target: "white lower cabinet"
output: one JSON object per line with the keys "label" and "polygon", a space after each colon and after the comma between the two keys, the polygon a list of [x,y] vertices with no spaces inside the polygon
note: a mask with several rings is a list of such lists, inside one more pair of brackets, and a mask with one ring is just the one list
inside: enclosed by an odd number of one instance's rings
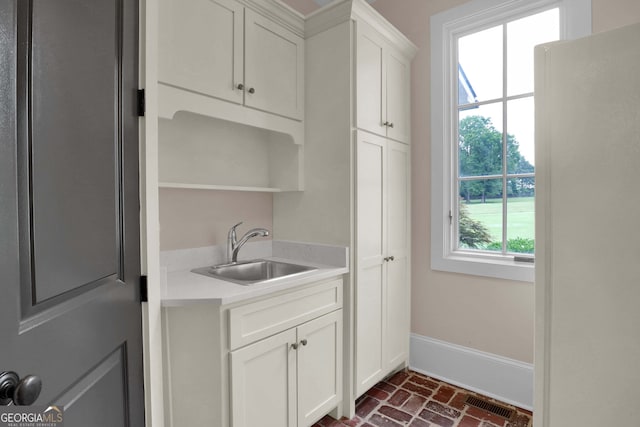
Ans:
{"label": "white lower cabinet", "polygon": [[167,389],[165,404],[165,425],[172,427],[206,426],[213,427],[308,427],[337,407],[340,416],[344,383],[342,374],[343,354],[343,280],[341,276],[275,294],[225,306],[208,305],[204,303],[163,309],[165,352],[165,385]]}
{"label": "white lower cabinet", "polygon": [[342,340],[342,310],[338,310],[238,350],[231,352],[231,426],[236,427],[269,426],[278,427],[309,426],[327,413],[339,403],[341,392],[341,365],[340,360]]}
{"label": "white lower cabinet", "polygon": [[243,348],[231,353],[231,424],[235,427],[248,427],[260,425],[278,427],[292,427],[297,425],[296,408],[297,383],[296,378],[296,352],[292,347],[296,341],[296,330],[292,329]]}

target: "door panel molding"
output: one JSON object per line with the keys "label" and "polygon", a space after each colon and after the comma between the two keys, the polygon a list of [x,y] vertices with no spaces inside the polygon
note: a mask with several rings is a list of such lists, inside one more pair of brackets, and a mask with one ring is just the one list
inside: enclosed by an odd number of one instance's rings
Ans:
{"label": "door panel molding", "polygon": [[[56,404],[64,406],[65,412],[65,420],[71,424],[78,413],[85,413],[84,416],[90,415],[93,419],[93,426],[97,427],[102,425],[115,426],[129,426],[128,411],[126,397],[128,393],[127,387],[126,356],[126,343],[125,343],[83,375],[73,385],[54,400]],[[111,414],[116,414],[121,422],[111,416],[106,418],[102,411],[86,414],[85,402],[90,402],[96,399],[101,399],[104,403],[100,406],[105,409]],[[117,395],[126,396],[121,402],[116,399],[105,399],[106,396],[112,397]],[[119,388],[120,393],[116,393],[115,388]],[[95,411],[94,405],[89,411]]]}
{"label": "door panel molding", "polygon": [[[109,98],[102,100],[71,93],[61,95],[57,101],[43,101],[55,97],[55,86],[41,94],[37,87],[39,77],[33,73],[34,63],[42,65],[46,53],[34,51],[33,43],[39,29],[34,30],[34,1],[26,1],[17,3],[17,117],[18,197],[19,223],[21,320],[29,324],[34,316],[57,307],[97,288],[124,278],[124,177],[120,165],[123,159],[123,121],[124,100],[122,96],[124,56],[122,30],[124,25],[123,0],[116,0],[104,3],[114,22],[102,26],[113,31],[113,44],[104,46],[106,53],[100,58],[113,70],[112,85]],[[34,167],[40,168],[42,161],[56,154],[57,150],[48,148],[42,154],[48,157],[39,159],[34,151],[65,139],[58,134],[49,137],[45,132],[60,115],[50,106],[59,101],[67,117],[94,106],[99,111],[86,117],[69,118],[69,123],[87,119],[86,128],[70,136],[76,136],[75,142],[59,147],[66,149],[60,155],[72,155],[84,142],[97,141],[87,145],[87,150],[101,149],[105,153],[95,153],[92,158],[101,169],[91,175],[92,166],[79,162],[77,174],[82,180],[74,178],[74,172],[58,167],[51,176],[34,173]],[[68,236],[69,242],[77,247],[59,255],[56,249],[55,233],[64,238],[64,224],[55,232],[55,224],[48,224],[53,234],[44,229],[36,230],[38,217],[51,221],[62,220],[75,227],[79,220],[85,223],[82,228],[86,233]],[[78,195],[73,194],[61,199],[47,200],[47,189],[56,178],[61,182],[73,182]],[[103,134],[94,137],[92,123],[100,122],[101,112],[107,112],[112,109],[113,123],[106,123],[101,130]],[[66,64],[62,60],[50,68],[58,68],[57,75],[64,75],[74,64]],[[95,186],[99,189],[113,186],[112,200],[104,199],[98,191],[93,191]],[[80,258],[86,253],[88,259],[100,259],[99,264],[90,264]],[[63,205],[55,217],[46,207]],[[80,79],[85,78],[84,87],[92,85],[91,78],[83,75],[87,73],[79,73]],[[59,270],[57,280],[47,281],[53,274],[48,271]],[[37,268],[36,263],[43,265],[43,258],[48,258],[48,268]],[[99,164],[98,155],[106,153],[106,163]],[[89,43],[78,42],[86,50],[95,46]],[[72,33],[59,37],[61,42],[73,37]],[[112,138],[114,143],[110,150],[105,142]],[[45,123],[39,132],[33,130],[41,122]],[[36,8],[54,7],[37,3]],[[76,20],[80,21],[85,16],[78,13]],[[80,64],[87,64],[89,60],[79,59]],[[99,221],[92,223],[90,213]],[[77,88],[84,88],[81,81]],[[93,66],[87,65],[89,72]],[[66,215],[71,210],[72,217]]]}
{"label": "door panel molding", "polygon": [[116,287],[123,286],[122,282],[115,282],[109,278],[105,278],[88,290],[83,289],[74,291],[75,295],[71,296],[65,295],[66,299],[54,298],[38,305],[39,310],[31,314],[22,317],[20,321],[18,333],[23,334],[38,326],[79,308],[95,299],[107,296],[104,294],[114,292]]}

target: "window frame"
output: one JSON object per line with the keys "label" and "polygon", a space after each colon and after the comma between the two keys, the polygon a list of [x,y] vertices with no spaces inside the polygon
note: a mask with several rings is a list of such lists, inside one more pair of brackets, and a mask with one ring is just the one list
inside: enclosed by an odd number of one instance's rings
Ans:
{"label": "window frame", "polygon": [[455,188],[457,168],[455,162],[458,145],[452,136],[457,135],[457,87],[458,83],[456,41],[458,37],[557,7],[559,11],[560,40],[568,40],[591,35],[591,0],[473,0],[467,3],[432,16],[430,21],[431,41],[431,257],[431,268],[435,270],[506,279],[530,282],[534,281],[534,263],[517,261],[513,255],[458,249],[455,238],[457,234],[452,216],[457,212],[455,206],[457,192]]}

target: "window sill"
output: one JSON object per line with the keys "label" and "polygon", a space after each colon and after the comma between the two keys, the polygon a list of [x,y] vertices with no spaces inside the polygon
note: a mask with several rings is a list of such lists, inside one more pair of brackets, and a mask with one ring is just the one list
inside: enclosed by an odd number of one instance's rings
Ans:
{"label": "window sill", "polygon": [[493,256],[486,254],[473,254],[461,251],[452,253],[446,256],[432,256],[431,267],[433,270],[472,275],[527,282],[534,283],[535,268],[534,264],[525,262],[517,262],[510,258],[502,256]]}

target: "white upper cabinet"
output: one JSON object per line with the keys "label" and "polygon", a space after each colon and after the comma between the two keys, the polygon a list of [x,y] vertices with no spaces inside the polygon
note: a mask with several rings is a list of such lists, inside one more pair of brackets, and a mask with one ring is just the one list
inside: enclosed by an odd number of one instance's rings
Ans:
{"label": "white upper cabinet", "polygon": [[251,10],[245,9],[245,72],[244,87],[245,105],[250,107],[301,120],[303,116],[304,66],[304,40],[300,37],[285,29]]}
{"label": "white upper cabinet", "polygon": [[[160,0],[159,17],[159,82],[171,87],[210,97],[300,121],[304,114],[304,39],[286,27],[233,0]],[[194,109],[214,111],[219,111],[200,99]],[[248,124],[255,126],[261,121],[250,115]],[[220,117],[242,122],[242,117]],[[243,114],[239,110],[236,115]]]}
{"label": "white upper cabinet", "polygon": [[387,136],[392,139],[406,143],[410,143],[410,83],[411,73],[409,60],[394,49],[388,49],[385,56],[386,82],[386,108]]}
{"label": "white upper cabinet", "polygon": [[244,6],[232,0],[199,0],[193,1],[161,0],[159,11],[159,64],[158,75],[159,81],[165,83],[206,95],[241,104],[243,100],[243,91],[235,87],[243,81],[243,18]]}
{"label": "white upper cabinet", "polygon": [[357,96],[357,127],[370,132],[406,143],[410,143],[410,60],[397,49],[387,42],[383,36],[376,30],[363,21],[358,21],[357,26],[357,58],[356,62]]}
{"label": "white upper cabinet", "polygon": [[386,135],[386,127],[382,124],[385,122],[386,110],[383,106],[386,102],[386,88],[383,64],[384,50],[384,42],[378,33],[369,28],[366,24],[358,22],[357,55],[356,65],[357,69],[357,127],[381,135]]}

